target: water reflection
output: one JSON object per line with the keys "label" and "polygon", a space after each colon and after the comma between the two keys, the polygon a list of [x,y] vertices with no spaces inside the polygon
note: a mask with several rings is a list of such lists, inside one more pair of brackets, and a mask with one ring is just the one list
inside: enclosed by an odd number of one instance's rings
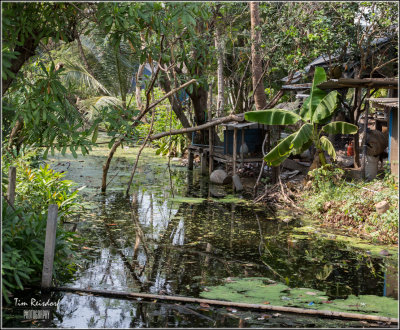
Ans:
{"label": "water reflection", "polygon": [[[301,224],[295,220],[288,224],[277,221],[272,213],[241,203],[224,203],[209,199],[198,203],[173,203],[169,178],[165,165],[153,164],[149,161],[139,165],[132,189],[132,196],[126,197],[121,189],[116,189],[117,185],[124,186],[124,164],[119,164],[121,175],[116,177],[112,187],[116,191],[105,194],[89,194],[85,199],[91,203],[91,208],[82,212],[77,230],[86,239],[86,259],[80,260],[80,267],[75,279],[66,285],[72,287],[177,295],[198,297],[201,291],[209,286],[221,284],[227,277],[245,277],[256,276],[269,277],[295,287],[308,287],[322,290],[332,297],[341,297],[351,294],[368,294],[397,296],[397,265],[387,266],[382,258],[372,257],[331,240],[323,239],[295,239],[291,236],[293,228]],[[350,322],[322,320],[287,315],[263,318],[261,314],[245,312],[240,317],[217,307],[204,312],[195,307],[168,304],[137,302],[64,293],[58,311],[58,318],[54,317],[52,326],[65,327],[105,327],[109,328],[148,327],[236,327],[248,325],[263,327],[302,326],[348,326]],[[198,172],[172,167],[171,172],[175,196],[202,197],[219,194]],[[230,187],[224,192],[231,195]]]}

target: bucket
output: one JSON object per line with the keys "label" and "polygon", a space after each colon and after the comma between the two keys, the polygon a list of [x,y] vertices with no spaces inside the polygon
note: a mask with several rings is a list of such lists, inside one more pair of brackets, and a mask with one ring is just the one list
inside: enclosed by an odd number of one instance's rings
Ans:
{"label": "bucket", "polygon": [[365,175],[367,180],[372,180],[376,177],[378,170],[378,165],[379,157],[371,156],[367,155],[366,158],[366,162]]}

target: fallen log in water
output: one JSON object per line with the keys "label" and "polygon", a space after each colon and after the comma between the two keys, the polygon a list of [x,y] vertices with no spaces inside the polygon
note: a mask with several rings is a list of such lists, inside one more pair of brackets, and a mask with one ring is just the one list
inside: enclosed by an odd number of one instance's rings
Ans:
{"label": "fallen log in water", "polygon": [[290,313],[305,314],[335,318],[372,321],[377,321],[398,324],[398,320],[399,319],[374,315],[368,315],[352,313],[310,309],[291,307],[255,304],[206,299],[189,297],[160,295],[143,293],[117,291],[99,290],[64,287],[52,287],[51,290],[56,291],[61,291],[77,293],[84,293],[119,299],[135,299],[140,298],[144,299],[157,300],[177,301],[187,303],[201,303],[206,304],[251,309],[276,311]]}

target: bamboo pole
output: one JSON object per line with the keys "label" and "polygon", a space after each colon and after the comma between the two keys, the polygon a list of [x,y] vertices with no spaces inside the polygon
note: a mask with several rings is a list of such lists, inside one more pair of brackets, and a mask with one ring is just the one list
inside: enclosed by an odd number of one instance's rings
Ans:
{"label": "bamboo pole", "polygon": [[120,291],[97,290],[66,287],[52,287],[52,291],[61,291],[77,293],[79,292],[121,299],[129,299],[133,300],[139,298],[154,300],[158,300],[177,301],[187,303],[203,303],[213,305],[235,307],[249,309],[253,309],[275,311],[290,313],[304,314],[324,316],[334,318],[338,318],[358,320],[378,321],[398,324],[398,319],[388,317],[373,315],[368,315],[353,313],[329,311],[325,310],[317,310],[292,307],[255,304],[206,299],[189,297],[160,295],[143,293],[135,293]]}

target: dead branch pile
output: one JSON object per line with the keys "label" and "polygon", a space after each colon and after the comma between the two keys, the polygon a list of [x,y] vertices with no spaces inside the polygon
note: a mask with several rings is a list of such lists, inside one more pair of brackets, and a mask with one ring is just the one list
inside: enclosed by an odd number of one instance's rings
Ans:
{"label": "dead branch pile", "polygon": [[261,203],[267,205],[271,208],[284,207],[289,207],[294,209],[302,213],[305,211],[297,205],[295,201],[295,193],[289,188],[285,182],[282,182],[279,177],[279,181],[276,185],[270,186],[266,185],[264,191],[255,198],[254,201],[256,203]]}

